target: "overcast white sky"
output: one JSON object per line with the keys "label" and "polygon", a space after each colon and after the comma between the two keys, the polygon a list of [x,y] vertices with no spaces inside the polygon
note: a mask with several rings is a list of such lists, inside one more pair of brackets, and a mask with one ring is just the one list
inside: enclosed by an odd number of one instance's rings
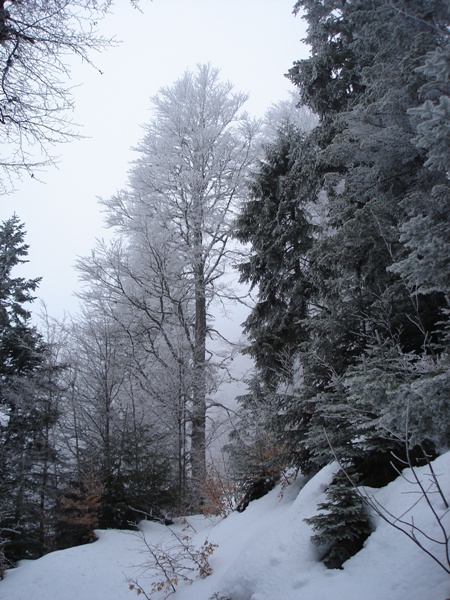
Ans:
{"label": "overcast white sky", "polygon": [[38,296],[46,302],[50,316],[61,317],[64,312],[74,313],[78,305],[73,294],[79,287],[73,266],[77,256],[87,255],[104,232],[97,197],[108,197],[126,185],[128,166],[133,157],[132,149],[143,135],[140,126],[149,120],[150,99],[161,87],[171,85],[187,68],[194,69],[197,63],[210,62],[221,71],[221,77],[234,83],[236,89],[250,94],[247,110],[252,115],[260,118],[271,104],[285,98],[292,86],[284,76],[294,60],[305,57],[308,51],[301,41],[305,34],[305,25],[302,19],[292,15],[292,0],[141,0],[142,13],[134,9],[127,0],[117,0],[113,13],[102,22],[100,30],[105,36],[115,36],[122,43],[93,58],[103,75],[86,65],[75,64],[72,73],[72,84],[78,86],[74,92],[75,108],[73,118],[86,138],[59,147],[59,168],[51,167],[41,176],[42,182],[27,178],[17,185],[17,192],[0,200],[0,219],[4,220],[15,212],[25,224],[30,248],[26,277],[43,277]]}

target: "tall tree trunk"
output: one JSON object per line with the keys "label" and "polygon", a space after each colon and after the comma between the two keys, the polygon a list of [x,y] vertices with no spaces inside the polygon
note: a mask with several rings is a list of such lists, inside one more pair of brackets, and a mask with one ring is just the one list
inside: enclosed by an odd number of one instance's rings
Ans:
{"label": "tall tree trunk", "polygon": [[203,264],[199,264],[197,269],[195,289],[195,345],[193,354],[194,366],[193,398],[192,415],[191,450],[191,460],[194,500],[200,504],[202,503],[202,490],[206,475],[206,457],[205,453],[206,439],[206,333],[207,329],[206,308],[206,295]]}

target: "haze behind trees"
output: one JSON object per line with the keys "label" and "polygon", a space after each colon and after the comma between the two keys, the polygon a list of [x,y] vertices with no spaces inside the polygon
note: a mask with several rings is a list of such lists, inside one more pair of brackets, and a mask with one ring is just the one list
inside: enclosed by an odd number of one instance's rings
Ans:
{"label": "haze behind trees", "polygon": [[[306,108],[317,116],[315,126],[307,129],[289,116],[279,120],[262,147],[252,148],[256,125],[240,112],[245,98],[217,80],[217,73],[207,64],[187,74],[155,98],[156,117],[148,125],[126,190],[103,202],[115,236],[79,263],[86,284],[84,314],[63,330],[67,337],[58,343],[58,361],[44,352],[33,352],[28,371],[13,370],[3,382],[3,440],[4,532],[12,558],[41,553],[69,538],[80,541],[97,526],[116,526],[143,515],[161,518],[168,509],[180,512],[208,505],[208,493],[231,481],[236,495],[252,498],[262,481],[268,489],[289,468],[311,475],[337,458],[343,468],[328,486],[328,499],[310,519],[321,559],[329,568],[339,568],[362,547],[371,530],[370,516],[356,489],[358,485],[381,486],[392,480],[406,463],[412,466],[444,451],[450,443],[448,423],[449,373],[449,156],[449,3],[414,0],[405,5],[391,0],[322,2],[302,0],[294,6],[307,19],[311,57],[295,62],[289,73]],[[246,321],[247,350],[256,368],[233,418],[225,468],[219,472],[206,468],[206,416],[218,365],[207,344],[216,334],[210,316],[214,300],[230,299],[230,289],[221,287],[228,260],[238,262],[243,283],[251,284],[257,299]],[[14,338],[19,330],[12,324],[18,314],[20,329],[36,342],[19,289],[34,290],[33,281],[10,280],[6,269],[4,305],[14,308],[4,325]],[[12,227],[17,235],[2,254],[24,258],[23,227],[15,221],[3,224],[2,237]],[[231,230],[248,251],[240,258],[229,244]],[[22,527],[32,531],[36,546],[23,547]],[[27,456],[30,461],[26,470],[9,469]],[[43,374],[51,375],[43,389],[36,379]],[[23,392],[31,384],[34,394]]]}

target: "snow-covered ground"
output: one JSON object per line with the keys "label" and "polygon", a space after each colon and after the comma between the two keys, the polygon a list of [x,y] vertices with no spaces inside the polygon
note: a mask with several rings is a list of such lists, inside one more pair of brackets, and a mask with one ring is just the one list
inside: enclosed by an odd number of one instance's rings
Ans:
{"label": "snow-covered ground", "polygon": [[[191,527],[186,531],[180,520],[168,529],[156,523],[144,522],[141,534],[114,530],[98,532],[99,540],[95,543],[52,553],[36,561],[22,561],[16,569],[9,571],[0,585],[0,600],[134,600],[137,592],[129,589],[130,580],[137,580],[149,595],[152,575],[141,566],[150,560],[142,536],[153,550],[178,543],[169,529],[180,535],[190,535],[195,546],[200,547],[206,538],[217,547],[209,560],[213,573],[204,579],[194,577],[196,573],[186,572],[194,580],[192,584],[180,582],[174,597],[178,600],[208,600],[212,597],[236,600],[445,600],[450,598],[450,576],[408,538],[378,517],[374,517],[375,529],[362,550],[345,564],[343,570],[329,570],[317,561],[317,548],[309,542],[311,531],[304,518],[315,515],[317,503],[324,500],[324,490],[331,479],[335,466],[330,466],[306,483],[300,478],[282,491],[278,487],[262,499],[252,502],[245,512],[232,514],[225,519],[210,519],[198,516],[187,518]],[[394,515],[415,523],[430,537],[442,540],[443,533],[425,500],[408,480],[408,470],[384,489],[367,491]],[[436,459],[433,465],[446,497],[450,499],[450,452]],[[450,517],[439,494],[434,493],[430,495],[436,513],[444,518],[447,535],[450,530]],[[424,546],[440,559],[444,559],[445,547],[423,537]],[[428,466],[416,470],[428,487],[430,480]],[[161,600],[167,596],[167,591],[150,596],[156,600]],[[164,579],[153,572],[153,581]]]}

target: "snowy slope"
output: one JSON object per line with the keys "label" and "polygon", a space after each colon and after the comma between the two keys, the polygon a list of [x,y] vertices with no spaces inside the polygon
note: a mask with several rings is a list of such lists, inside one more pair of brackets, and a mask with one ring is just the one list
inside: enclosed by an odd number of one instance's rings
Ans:
{"label": "snowy slope", "polygon": [[[279,487],[260,500],[252,502],[244,513],[235,513],[223,520],[213,520],[202,517],[189,517],[193,542],[199,547],[206,538],[218,546],[209,561],[214,573],[205,579],[196,579],[192,585],[180,584],[174,597],[180,600],[207,600],[215,594],[237,600],[445,600],[450,597],[450,576],[410,540],[378,517],[374,518],[375,529],[361,552],[347,562],[343,570],[329,570],[317,561],[317,550],[309,541],[311,530],[303,519],[315,514],[317,503],[324,500],[323,493],[332,477],[335,466],[329,466],[305,484],[301,478],[287,488],[281,496]],[[141,566],[147,559],[144,542],[136,533],[110,530],[99,532],[99,540],[93,544],[52,553],[36,561],[23,561],[0,582],[0,600],[134,600],[137,592],[129,590],[127,579],[137,578],[146,590],[150,590],[150,582]],[[384,489],[368,491],[393,514],[414,520],[431,537],[443,536],[430,510],[415,488],[404,478],[399,478]],[[143,532],[148,543],[154,545],[174,542],[166,528],[154,523],[143,523]],[[450,452],[434,461],[434,467],[446,495],[450,499]],[[433,505],[441,516],[446,511],[439,494],[433,494]],[[429,469],[425,467],[417,470],[423,480],[429,482]],[[183,535],[183,524],[177,523],[171,528]],[[442,546],[432,551],[443,557],[445,550]],[[445,515],[447,533],[450,529],[450,514]],[[426,539],[427,548],[432,549],[437,545]],[[166,594],[155,594],[152,598],[161,600]]]}

